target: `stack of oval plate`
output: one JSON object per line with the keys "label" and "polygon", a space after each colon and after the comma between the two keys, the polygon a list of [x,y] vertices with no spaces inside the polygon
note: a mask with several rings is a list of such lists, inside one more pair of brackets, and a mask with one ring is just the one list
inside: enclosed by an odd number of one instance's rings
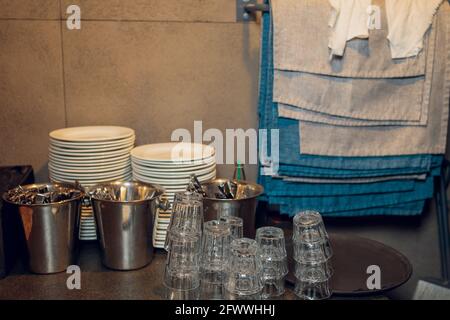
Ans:
{"label": "stack of oval plate", "polygon": [[[130,151],[134,148],[135,138],[134,130],[125,127],[109,126],[85,126],[60,129],[50,132],[49,153],[49,161],[48,165],[50,180],[58,182],[77,182],[87,189],[94,185],[105,182],[119,180],[131,180],[131,172]],[[81,215],[80,228],[80,240],[96,240],[96,226],[91,207],[83,206]]]}
{"label": "stack of oval plate", "polygon": [[[165,143],[144,145],[134,148],[131,152],[133,175],[133,179],[143,182],[157,184],[161,185],[166,191],[163,197],[172,202],[175,193],[185,191],[191,174],[195,174],[200,182],[206,182],[216,178],[216,166],[215,151],[213,147],[205,145],[199,144],[179,142]],[[171,212],[167,211],[158,210],[154,228],[153,241],[154,247],[163,248],[168,224],[169,224]]]}

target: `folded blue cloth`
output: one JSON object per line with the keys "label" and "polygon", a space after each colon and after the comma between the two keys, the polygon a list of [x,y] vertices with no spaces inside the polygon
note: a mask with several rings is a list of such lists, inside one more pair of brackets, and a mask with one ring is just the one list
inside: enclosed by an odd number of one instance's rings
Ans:
{"label": "folded blue cloth", "polygon": [[432,197],[434,180],[433,177],[429,177],[428,179],[422,182],[416,182],[415,188],[411,191],[406,191],[390,193],[376,193],[359,195],[321,196],[312,197],[308,196],[297,197],[269,196],[269,200],[271,204],[276,204],[283,205],[284,208],[288,208],[290,213],[294,213],[299,211],[311,209],[324,213],[356,210],[401,204],[407,202],[427,199]]}
{"label": "folded blue cloth", "polygon": [[260,182],[264,185],[266,195],[270,197],[280,196],[293,197],[318,196],[327,196],[367,194],[396,192],[405,191],[411,191],[415,189],[416,181],[412,180],[397,180],[372,183],[354,183],[350,184],[346,183],[327,184],[313,183],[307,183],[287,182],[279,178],[273,178],[269,176],[261,176]]}
{"label": "folded blue cloth", "polygon": [[333,169],[317,168],[294,166],[284,165],[280,165],[278,172],[280,176],[306,177],[317,178],[339,178],[343,179],[360,178],[380,177],[400,175],[411,175],[425,173],[427,173],[437,177],[440,173],[440,165],[431,168],[427,170],[412,168],[385,169],[373,170],[355,170]]}
{"label": "folded blue cloth", "polygon": [[[425,200],[420,200],[399,205],[378,207],[376,208],[370,208],[358,210],[342,211],[338,212],[324,213],[323,215],[326,217],[350,217],[373,216],[378,215],[403,216],[420,215],[422,212],[425,205]],[[289,209],[282,206],[280,208],[282,214],[287,214],[291,216],[295,214],[296,212],[293,213],[289,211],[285,211]]]}

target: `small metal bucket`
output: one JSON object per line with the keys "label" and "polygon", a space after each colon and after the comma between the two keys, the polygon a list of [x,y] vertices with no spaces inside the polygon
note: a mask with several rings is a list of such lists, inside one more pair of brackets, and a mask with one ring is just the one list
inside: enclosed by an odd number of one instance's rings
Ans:
{"label": "small metal bucket", "polygon": [[214,194],[218,192],[218,185],[228,181],[228,179],[215,179],[210,182],[203,184],[202,186],[207,196],[203,198],[204,216],[205,221],[214,220],[224,216],[236,216],[242,218],[244,224],[243,229],[244,237],[253,238],[255,237],[255,221],[257,202],[257,197],[261,195],[264,191],[264,188],[260,185],[255,183],[244,181],[233,181],[237,184],[246,188],[245,197],[238,199],[216,199]]}
{"label": "small metal bucket", "polygon": [[103,264],[109,268],[117,270],[130,270],[142,268],[151,262],[153,255],[153,246],[152,242],[153,226],[157,207],[162,205],[158,199],[164,193],[164,189],[157,185],[135,182],[123,182],[120,181],[98,185],[90,189],[91,201],[96,220]]}
{"label": "small metal bucket", "polygon": [[67,267],[76,261],[78,232],[79,228],[79,221],[82,199],[84,194],[73,185],[61,183],[49,183],[45,184],[34,184],[22,186],[22,190],[29,190],[39,188],[46,188],[50,191],[55,191],[65,189],[76,189],[80,191],[79,195],[71,199],[65,200],[59,202],[40,204],[21,204],[13,202],[8,199],[8,193],[3,193],[3,200],[13,208],[8,214],[18,214],[22,223],[25,240],[29,267],[31,272],[41,274],[47,274],[65,271]]}

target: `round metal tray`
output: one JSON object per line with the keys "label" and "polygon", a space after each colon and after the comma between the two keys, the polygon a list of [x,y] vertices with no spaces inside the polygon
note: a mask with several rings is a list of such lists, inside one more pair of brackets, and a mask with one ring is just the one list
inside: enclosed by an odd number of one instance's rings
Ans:
{"label": "round metal tray", "polygon": [[[407,282],[411,276],[412,272],[412,267],[409,261],[403,254],[392,248],[377,241],[352,235],[330,234],[330,240],[334,254],[331,260],[334,270],[334,274],[331,279],[331,287],[334,295],[366,295],[379,294],[393,289]],[[381,288],[372,290],[367,288],[367,280],[371,274],[367,274],[367,267],[371,265],[376,265],[380,267],[381,273]],[[294,284],[296,280],[293,273],[294,267],[292,240],[290,232],[286,231],[286,247],[288,254],[289,273],[287,277],[287,283]]]}

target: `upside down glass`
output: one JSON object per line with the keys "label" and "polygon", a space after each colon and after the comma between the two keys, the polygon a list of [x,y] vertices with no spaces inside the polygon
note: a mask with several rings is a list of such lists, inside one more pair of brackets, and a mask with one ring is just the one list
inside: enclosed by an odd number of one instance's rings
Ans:
{"label": "upside down glass", "polygon": [[304,236],[300,240],[300,236],[307,232],[307,234],[314,236],[316,238],[328,239],[328,235],[325,228],[322,217],[319,212],[309,210],[307,211],[303,211],[296,214],[293,219],[293,242],[304,240],[309,240]]}
{"label": "upside down glass", "polygon": [[168,235],[168,243],[170,250],[168,251],[165,269],[164,280],[165,285],[169,288],[183,290],[189,290],[197,288],[200,283],[199,270],[200,272],[200,256],[201,240],[200,236],[191,233],[187,233],[181,230],[173,228]]}
{"label": "upside down glass", "polygon": [[230,226],[231,236],[232,240],[242,238],[243,236],[243,219],[239,217],[231,216],[223,216],[218,220],[225,223],[226,223]]}
{"label": "upside down glass", "polygon": [[303,281],[316,282],[321,282],[326,280],[330,278],[333,274],[333,269],[331,265],[328,261],[321,263],[315,264],[317,263],[302,263],[295,261],[295,269],[294,273],[296,278]]}
{"label": "upside down glass", "polygon": [[[172,208],[172,212],[168,228],[167,229],[167,235],[171,232],[171,230],[175,228],[187,233],[194,233],[201,236],[203,225],[203,208],[202,195],[200,194],[187,191],[181,192],[175,194]],[[164,249],[169,250],[169,241],[168,236],[166,237]]]}
{"label": "upside down glass", "polygon": [[296,295],[302,299],[309,300],[317,300],[326,299],[331,296],[331,292],[329,282],[333,272],[330,260],[333,254],[327,233],[321,216],[318,212],[312,211],[305,211],[297,214],[293,220],[294,229],[293,234],[294,257],[295,263],[295,276],[297,280],[294,289]]}
{"label": "upside down glass", "polygon": [[254,295],[260,293],[263,287],[260,276],[261,272],[261,263],[257,253],[257,248],[258,246],[255,240],[244,238],[236,239],[231,242],[231,251],[230,260],[228,267],[225,286],[227,291],[238,296],[243,296]]}
{"label": "upside down glass", "polygon": [[328,238],[321,238],[317,232],[313,231],[307,231],[297,237],[299,238],[293,243],[294,249],[294,259],[299,262],[312,263],[322,263],[328,260],[332,257],[333,252],[330,244]]}
{"label": "upside down glass", "polygon": [[226,271],[226,265],[229,259],[230,251],[231,233],[229,224],[216,220],[212,220],[205,223],[204,226],[202,242],[202,256],[201,269],[202,281],[218,284],[224,284]]}
{"label": "upside down glass", "polygon": [[287,260],[287,255],[285,247],[285,242],[284,233],[282,229],[274,227],[263,227],[256,230],[256,239],[258,246],[257,253],[262,265],[261,274],[261,279],[264,287],[262,293],[262,298],[266,298],[283,295],[285,289],[285,277],[288,273]]}
{"label": "upside down glass", "polygon": [[329,279],[317,282],[304,281],[300,279],[297,279],[294,290],[295,294],[301,299],[308,300],[321,300],[330,298],[331,292],[329,284]]}

